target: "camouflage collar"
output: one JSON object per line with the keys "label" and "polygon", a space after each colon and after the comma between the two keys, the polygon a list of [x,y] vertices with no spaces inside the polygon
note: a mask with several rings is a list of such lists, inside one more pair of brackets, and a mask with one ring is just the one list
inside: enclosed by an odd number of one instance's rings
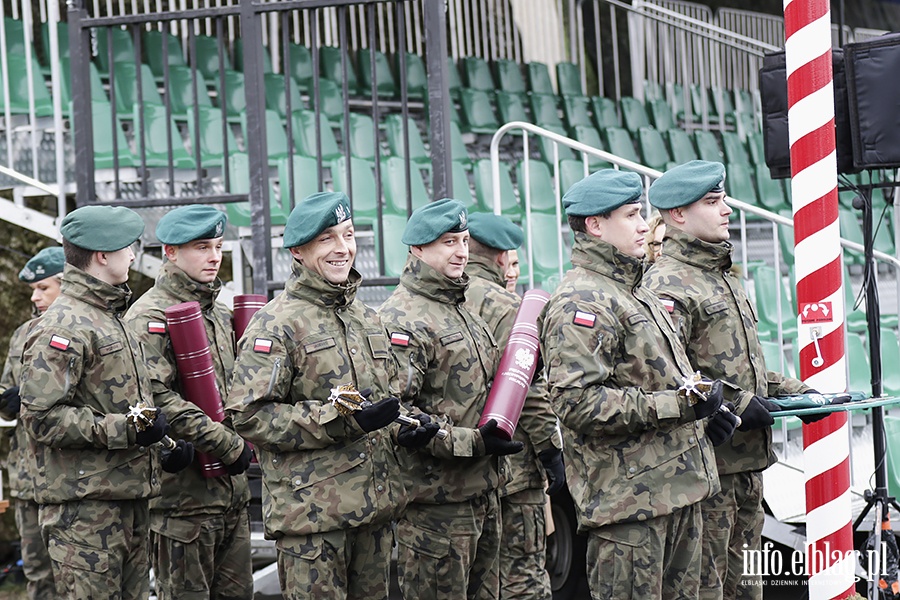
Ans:
{"label": "camouflage collar", "polygon": [[203,311],[212,307],[221,289],[221,280],[217,279],[209,284],[200,283],[192,279],[181,269],[170,262],[165,262],[161,268],[156,280],[156,285],[172,296],[182,301],[198,301]]}
{"label": "camouflage collar", "polygon": [[307,268],[294,260],[292,266],[293,275],[288,281],[285,287],[285,292],[294,297],[322,306],[336,309],[348,306],[354,301],[358,289],[362,280],[362,276],[355,268],[351,268],[347,282],[339,285],[332,284],[317,273]]}
{"label": "camouflage collar", "polygon": [[469,275],[465,273],[458,279],[452,280],[448,278],[411,253],[410,253],[399,282],[414,293],[421,295],[440,302],[457,305],[465,302],[465,295],[469,282]]}
{"label": "camouflage collar", "polygon": [[131,297],[131,291],[126,284],[115,286],[98,279],[75,267],[70,264],[66,264],[64,271],[61,293],[86,303],[114,313],[124,312]]}
{"label": "camouflage collar", "polygon": [[727,241],[716,243],[706,242],[671,225],[667,229],[664,241],[663,252],[664,256],[670,256],[676,260],[706,269],[714,268],[723,271],[731,268],[732,264],[733,245]]}
{"label": "camouflage collar", "polygon": [[581,267],[633,287],[639,283],[643,274],[644,260],[629,256],[621,252],[613,245],[585,233],[577,232],[572,252],[572,264],[577,267]]}
{"label": "camouflage collar", "polygon": [[468,263],[464,271],[471,277],[479,277],[505,288],[506,284],[505,278],[505,274],[501,272],[499,265],[483,257],[472,254],[470,254]]}

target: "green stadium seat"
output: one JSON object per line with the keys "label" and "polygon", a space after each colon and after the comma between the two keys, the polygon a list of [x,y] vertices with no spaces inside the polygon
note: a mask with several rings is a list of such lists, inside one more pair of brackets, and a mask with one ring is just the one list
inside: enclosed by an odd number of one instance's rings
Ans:
{"label": "green stadium seat", "polygon": [[886,437],[886,456],[887,482],[888,492],[891,497],[900,497],[900,442],[900,417],[892,415],[884,415],[884,425]]}
{"label": "green stadium seat", "polygon": [[[556,159],[554,153],[554,146],[557,146],[557,154],[559,160],[575,159],[576,153],[568,146],[561,144],[557,144],[553,141],[543,136],[538,136],[536,142],[543,161],[549,164],[553,164]],[[562,136],[567,137],[570,135],[561,126],[546,126],[545,129]],[[578,139],[573,133],[572,137],[577,140]]]}
{"label": "green stadium seat", "polygon": [[645,102],[649,104],[650,100],[664,99],[664,90],[661,84],[654,81],[644,80],[643,85],[643,95]]}
{"label": "green stadium seat", "polygon": [[[488,158],[476,161],[474,171],[474,181],[477,206],[482,212],[494,212],[494,195],[491,162]],[[515,221],[521,220],[522,210],[516,198],[507,163],[500,161],[499,166],[500,184],[501,214]]]}
{"label": "green stadium seat", "polygon": [[561,96],[584,96],[585,92],[582,86],[581,73],[578,65],[570,62],[559,62],[556,66],[558,93]]}
{"label": "green stadium seat", "polygon": [[420,166],[431,166],[431,157],[429,152],[425,147],[419,130],[413,118],[408,116],[407,125],[407,132],[405,133],[403,127],[403,118],[401,114],[390,114],[385,119],[385,125],[387,141],[392,155],[398,157],[406,156],[404,147],[405,135],[408,135],[409,153],[409,159]]}
{"label": "green stadium seat", "polygon": [[563,111],[568,129],[571,130],[577,126],[593,127],[594,123],[590,115],[590,108],[591,102],[589,98],[578,96],[567,96],[562,98]]}
{"label": "green stadium seat", "polygon": [[[863,230],[856,212],[851,209],[839,208],[839,224],[841,237],[853,242],[863,245],[864,243]],[[857,251],[844,248],[844,253],[845,261],[848,261],[852,264],[860,265],[864,264],[864,258],[862,253]]]}
{"label": "green stadium seat", "polygon": [[299,88],[303,92],[309,92],[313,86],[313,66],[311,52],[309,48],[303,45],[289,43],[289,52],[290,60],[287,69]]}
{"label": "green stadium seat", "polygon": [[657,130],[649,127],[644,127],[639,129],[638,134],[638,144],[644,165],[648,166],[661,171],[667,170],[667,166],[672,160],[667,149],[661,133]]}
{"label": "green stadium seat", "polygon": [[333,180],[334,191],[346,193],[351,200],[354,223],[358,225],[373,225],[377,219],[377,207],[379,200],[372,162],[356,158],[351,158],[349,173],[348,173],[346,157],[342,156],[331,162],[331,172]]}
{"label": "green stadium seat", "polygon": [[[575,140],[599,150],[609,151],[607,144],[603,141],[599,132],[594,127],[575,127],[571,135]],[[612,167],[611,163],[595,156],[588,156],[588,161],[589,167],[592,172],[599,169]]]}
{"label": "green stadium seat", "polygon": [[[244,153],[233,153],[228,157],[231,176],[231,189],[225,192],[236,194],[250,194],[250,177],[249,156]],[[226,213],[230,224],[239,227],[249,227],[251,219],[251,208],[249,202],[230,202],[225,204]],[[270,181],[268,181],[269,202],[271,223],[275,225],[282,225],[286,224],[289,211],[284,208]]]}
{"label": "green stadium seat", "polygon": [[519,65],[516,61],[505,59],[498,59],[494,61],[494,73],[499,89],[509,93],[524,94],[526,91],[526,85]]}
{"label": "green stadium seat", "polygon": [[847,348],[846,357],[849,365],[848,390],[853,391],[871,393],[871,372],[868,353],[861,335],[851,333],[846,336]]}
{"label": "green stadium seat", "polygon": [[[342,62],[342,51],[340,48],[331,46],[323,46],[319,48],[321,76],[337,84],[339,89],[343,89],[342,85],[344,80]],[[358,79],[349,54],[346,59],[346,72],[347,70],[346,82],[348,93],[352,96],[359,94],[359,88]]]}
{"label": "green stadium seat", "polygon": [[[24,54],[9,54],[7,58],[9,94],[9,109],[12,114],[30,114],[29,96],[33,94],[35,113],[36,117],[44,117],[53,115],[52,101],[37,60],[33,54],[31,59],[33,83],[30,94],[27,77],[27,62]],[[0,115],[4,114],[6,107],[2,92],[0,92]],[[4,75],[0,70],[0,76]]]}
{"label": "green stadium seat", "polygon": [[734,108],[736,112],[744,114],[755,115],[756,113],[755,103],[751,92],[745,89],[738,89],[733,90],[734,100]]}
{"label": "green stadium seat", "polygon": [[[293,162],[293,191],[291,195],[290,162],[287,157],[277,160],[277,167],[280,199],[285,211],[290,211],[292,207],[314,193],[321,191],[318,182],[317,161],[312,158],[295,155],[291,158]],[[290,200],[293,196],[293,206]]]}
{"label": "green stadium seat", "polygon": [[[534,213],[531,217],[531,231],[533,238],[526,241],[533,247],[534,264],[532,268],[536,282],[544,282],[551,278],[558,278],[560,274],[559,251],[559,242],[558,233],[560,228],[555,214],[543,213]],[[572,267],[567,263],[568,253],[564,243],[562,251],[563,263],[562,268],[563,272]],[[520,250],[521,255],[527,257],[527,251]]]}
{"label": "green stadium seat", "polygon": [[723,88],[714,86],[708,89],[709,104],[712,108],[712,113],[718,118],[724,116],[726,123],[735,124],[735,109],[731,91]]}
{"label": "green stadium seat", "polygon": [[[452,57],[447,57],[447,74],[448,88],[451,98],[456,99],[460,98],[460,92],[463,87],[458,69],[456,64]],[[427,99],[427,90],[425,95]]]}
{"label": "green stadium seat", "polygon": [[555,94],[550,77],[549,70],[546,64],[539,62],[529,62],[526,66],[526,70],[529,90],[530,92],[540,94],[547,94],[551,95]]}
{"label": "green stadium seat", "polygon": [[389,61],[384,53],[378,50],[374,51],[375,63],[374,78],[372,70],[371,51],[367,48],[357,50],[357,60],[360,77],[360,94],[371,97],[372,88],[375,84],[378,97],[394,97],[397,91]]}
{"label": "green stadium seat", "polygon": [[517,121],[530,122],[523,98],[523,94],[509,92],[498,90],[495,95],[496,99],[496,104],[500,123],[506,123]]}
{"label": "green stadium seat", "polygon": [[467,147],[463,139],[459,126],[456,122],[451,121],[450,126],[451,152],[452,162],[460,162],[470,168],[472,163],[472,160],[468,153]]}
{"label": "green stadium seat", "polygon": [[135,58],[133,36],[132,32],[116,26],[102,27],[95,29],[97,48],[96,60],[101,74],[109,73],[109,37],[111,31],[112,41],[112,61],[116,63],[127,62],[134,64]]}
{"label": "green stadium seat", "polygon": [[[60,60],[70,60],[69,46],[68,27],[66,22],[59,22],[57,28],[57,37],[59,54]],[[43,49],[43,65],[49,67],[48,61],[51,55],[50,32],[49,22],[46,21],[41,24],[41,33]]]}
{"label": "green stadium seat", "polygon": [[853,290],[849,269],[845,259],[843,267],[843,283],[845,299],[845,320],[848,331],[855,333],[865,332],[867,328],[866,314],[864,309],[865,301],[863,297],[860,307],[856,307],[856,295]]}
{"label": "green stadium seat", "polygon": [[[115,94],[115,104],[117,112],[123,115],[130,115],[138,102],[138,86],[135,63],[131,62],[115,63],[112,75]],[[142,64],[141,69],[140,95],[144,104],[162,105],[163,101],[157,89],[155,79],[148,65]]]}
{"label": "green stadium seat", "polygon": [[787,200],[782,182],[771,178],[768,168],[764,166],[757,166],[754,170],[754,177],[759,195],[759,202],[762,207],[772,212],[778,213],[784,210],[790,212],[791,207]]}
{"label": "green stadium seat", "polygon": [[667,139],[670,151],[674,162],[679,165],[699,158],[695,147],[689,135],[685,130],[679,129],[672,129],[667,131],[664,135]]}
{"label": "green stadium seat", "polygon": [[485,91],[466,88],[462,88],[459,92],[463,118],[465,123],[463,127],[464,131],[479,134],[492,134],[500,127],[493,110],[490,95]]}
{"label": "green stadium seat", "polygon": [[[319,131],[320,141],[320,149],[317,150],[316,123],[314,111],[301,109],[292,112],[292,132],[294,147],[300,155],[314,159],[320,155],[324,163],[342,156],[333,131],[329,122],[322,114],[320,118]],[[267,110],[267,119],[270,113],[277,115],[274,111]],[[274,128],[274,120],[269,125]]]}
{"label": "green stadium seat", "polygon": [[[22,20],[9,17],[4,17],[4,31],[5,35],[7,56],[14,55],[25,56],[26,50],[26,42],[24,32],[24,24]],[[31,45],[29,33],[29,40],[28,44]],[[66,27],[65,22],[61,26]]]}
{"label": "green stadium seat", "polygon": [[610,153],[636,163],[640,163],[640,159],[635,150],[634,143],[631,136],[625,128],[611,127],[603,130],[603,136]]}
{"label": "green stadium seat", "polygon": [[[343,95],[340,84],[329,79],[319,79],[319,109],[322,115],[334,124],[342,123],[344,112]],[[310,108],[315,109],[311,101]]]}
{"label": "green stadium seat", "polygon": [[[72,97],[70,88],[72,79],[71,72],[71,62],[69,58],[60,58],[60,69],[61,73],[60,82],[60,88],[61,104],[64,116],[69,117],[69,106]],[[91,100],[109,103],[99,72],[95,63],[89,62],[89,76],[91,84]]]}
{"label": "green stadium seat", "polygon": [[784,338],[794,340],[797,336],[796,315],[793,314],[793,306],[786,287],[781,280],[780,275],[776,276],[776,270],[769,266],[763,265],[753,270],[753,278],[760,337],[761,339],[777,341],[778,314],[777,305],[777,294],[781,294],[781,320]]}
{"label": "green stadium seat", "polygon": [[374,223],[373,227],[376,249],[379,250],[382,236],[384,243],[384,273],[386,277],[399,277],[402,273],[409,254],[409,247],[402,243],[402,235],[406,227],[407,219],[406,214],[398,215],[386,213],[382,216],[381,223],[383,234],[379,234],[379,223]]}
{"label": "green stadium seat", "polygon": [[197,69],[201,71],[206,79],[212,81],[218,81],[220,71],[231,71],[233,68],[227,52],[223,50],[222,63],[219,62],[219,46],[217,37],[205,36],[196,36],[195,39]]}
{"label": "green stadium seat", "polygon": [[164,37],[168,46],[168,62],[169,66],[187,66],[182,50],[180,38],[170,33],[166,33],[156,30],[152,30],[143,32],[144,52],[151,70],[155,77],[162,79],[164,75],[163,50]]}
{"label": "green stadium seat", "polygon": [[[555,213],[557,197],[551,171],[545,162],[530,160],[528,164],[528,187],[530,191],[530,206],[532,212]],[[523,216],[526,208],[526,178],[524,161],[520,161],[516,167],[516,177]]]}
{"label": "green stadium seat", "polygon": [[555,96],[543,94],[533,94],[529,97],[533,118],[533,122],[537,125],[543,127],[550,125],[558,127],[563,127],[563,123],[559,115]]}
{"label": "green stadium seat", "polygon": [[350,128],[349,141],[351,156],[365,160],[373,163],[379,151],[378,133],[372,117],[367,114],[350,112],[349,117],[349,124]]}
{"label": "green stadium seat", "polygon": [[410,182],[412,205],[412,211],[430,202],[419,168],[413,163],[407,163],[402,157],[392,156],[381,162],[382,170],[382,182],[385,201],[385,211],[398,215],[407,215],[407,204],[406,169],[408,164],[410,169]]}
{"label": "green stadium seat", "polygon": [[[168,167],[170,162],[168,150],[168,131],[171,130],[171,143],[172,149],[171,162],[174,169],[196,169],[196,163],[187,151],[177,125],[173,120],[167,120],[165,107],[157,104],[145,104],[143,108],[144,122],[145,163],[148,168],[163,168]],[[136,157],[137,163],[141,163],[142,150],[136,127],[135,133]],[[138,122],[138,114],[139,106],[135,105],[134,109],[135,113],[134,118],[136,125]]]}
{"label": "green stadium seat", "polygon": [[888,367],[883,369],[883,378],[882,382],[883,390],[886,394],[893,396],[900,396],[900,369],[894,368],[900,364],[900,342],[894,329],[880,327],[882,365]]}
{"label": "green stadium seat", "polygon": [[690,112],[686,114],[686,110],[687,102],[690,102],[690,93],[686,94],[681,84],[669,82],[665,84],[666,94],[666,99],[671,107],[677,121],[684,123],[693,123],[699,121],[699,115],[697,106],[691,103]]}
{"label": "green stadium seat", "polygon": [[[199,132],[200,163],[204,168],[223,167],[226,156],[239,150],[238,144],[230,126],[226,122],[225,133],[223,137],[222,116],[221,110],[212,106],[200,105],[198,109],[199,120],[195,121],[194,111],[190,110],[186,114],[188,124],[189,138],[192,145],[195,143],[196,137]],[[227,152],[224,144],[227,138]]]}
{"label": "green stadium seat", "polygon": [[620,127],[621,123],[615,101],[609,98],[599,96],[591,97],[592,108],[595,122],[598,128],[603,129],[607,127]]}
{"label": "green stadium seat", "polygon": [[[112,110],[109,101],[92,100],[92,122],[94,153],[94,170],[113,169],[117,159],[119,168],[135,168],[138,163],[131,151],[125,136],[120,116],[116,116],[115,125],[113,125]],[[114,149],[113,139],[117,143]]]}
{"label": "green stadium seat", "polygon": [[[265,73],[264,79],[266,106],[267,110],[274,110],[282,119],[286,119],[289,113],[298,110],[305,108],[298,84],[290,77],[287,78],[287,89],[285,86],[285,76],[281,74],[269,73]],[[287,93],[288,89],[290,94],[290,110],[288,110],[287,101]]]}
{"label": "green stadium seat", "polygon": [[633,97],[625,96],[619,100],[624,126],[631,134],[636,134],[641,127],[650,127],[651,125],[645,107],[640,101]]}
{"label": "green stadium seat", "polygon": [[452,164],[452,172],[453,198],[465,203],[466,207],[471,209],[476,204],[469,178],[469,169],[463,162],[454,161]]}
{"label": "green stadium seat", "polygon": [[467,88],[491,92],[497,89],[492,77],[490,68],[487,62],[483,58],[472,56],[461,58],[460,67],[464,76],[465,83]]}
{"label": "green stadium seat", "polygon": [[226,70],[223,75],[224,83],[224,90],[222,89],[220,79],[217,75],[214,80],[214,84],[217,90],[217,105],[219,109],[224,109],[229,119],[234,122],[239,120],[241,115],[246,111],[246,102],[244,82],[244,77],[243,73],[231,70]]}
{"label": "green stadium seat", "polygon": [[[887,207],[879,226],[879,215],[873,215],[873,227],[876,228],[873,246],[875,250],[879,251],[891,256],[895,256],[895,251],[894,234],[891,225],[893,221],[892,213],[894,209]],[[882,190],[874,190],[879,192]]]}
{"label": "green stadium seat", "polygon": [[[274,111],[270,110],[266,110],[265,116],[266,128],[266,136],[267,154],[270,164],[274,164],[276,161],[289,155],[289,144],[284,126],[280,116]],[[247,140],[247,134],[246,113],[242,117],[241,123],[245,140]],[[295,145],[297,137],[297,126],[293,124],[294,130]]]}
{"label": "green stadium seat", "polygon": [[[188,113],[194,105],[194,87],[191,68],[181,65],[169,65],[169,84],[166,91],[173,115],[180,119],[186,119]],[[197,104],[200,106],[213,107],[207,88],[205,79],[200,71],[196,71],[196,78]]]}
{"label": "green stadium seat", "polygon": [[748,167],[751,165],[751,160],[746,147],[738,134],[730,131],[725,131],[721,133],[722,141],[722,146],[726,163],[729,167],[733,165],[740,165]]}
{"label": "green stadium seat", "polygon": [[724,156],[713,133],[705,130],[697,130],[692,133],[699,157],[702,160],[718,162],[725,162]]}
{"label": "green stadium seat", "polygon": [[[585,171],[585,166],[583,160],[571,159],[560,161],[559,169],[560,177],[560,195],[563,196],[573,184],[581,180],[591,173]],[[565,216],[563,210],[563,217]]]}
{"label": "green stadium seat", "polygon": [[663,98],[656,98],[648,100],[646,105],[651,124],[655,128],[660,131],[667,131],[677,127],[671,108]]}
{"label": "green stadium seat", "polygon": [[759,167],[767,168],[765,163],[764,144],[763,134],[758,132],[750,132],[747,137],[747,148],[749,152],[751,163]]}
{"label": "green stadium seat", "polygon": [[[793,228],[786,225],[778,224],[779,245],[784,262],[789,266],[794,264],[794,239]],[[793,218],[789,209],[784,209],[778,213],[788,218]]]}
{"label": "green stadium seat", "polygon": [[[406,83],[407,97],[412,100],[423,100],[427,97],[428,91],[427,73],[423,59],[418,54],[406,52]],[[394,53],[394,66],[397,74],[396,79],[398,86],[397,96],[400,97],[401,76],[400,53]]]}
{"label": "green stadium seat", "polygon": [[790,377],[795,377],[792,366],[785,358],[782,345],[776,341],[761,340],[762,349],[767,370],[783,374]]}
{"label": "green stadium seat", "polygon": [[[728,166],[725,182],[726,193],[733,198],[755,206],[759,205],[759,201],[757,193],[753,183],[753,177],[751,168],[744,165],[737,164]],[[748,213],[747,218],[752,218]]]}
{"label": "green stadium seat", "polygon": [[[238,37],[234,43],[235,68],[241,72],[245,72],[243,61],[244,54],[243,49],[243,38]],[[263,73],[268,74],[274,72],[271,56],[268,48],[263,47],[262,57],[263,63]]]}

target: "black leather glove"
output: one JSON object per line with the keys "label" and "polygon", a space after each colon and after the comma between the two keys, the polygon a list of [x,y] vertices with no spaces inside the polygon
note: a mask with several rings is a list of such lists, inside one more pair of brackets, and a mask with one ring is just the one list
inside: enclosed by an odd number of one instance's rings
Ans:
{"label": "black leather glove", "polygon": [[244,440],[242,454],[234,462],[227,466],[228,474],[233,476],[243,473],[248,469],[252,459],[253,453],[251,446]]}
{"label": "black leather glove", "polygon": [[161,465],[164,472],[171,473],[176,473],[186,468],[192,463],[194,456],[194,448],[191,442],[180,439],[176,441],[176,447],[171,450],[163,450],[161,458]]}
{"label": "black leather glove", "polygon": [[731,439],[737,426],[737,418],[733,413],[734,407],[731,403],[727,403],[726,406],[730,412],[722,411],[716,412],[711,419],[707,422],[706,429],[707,436],[714,446],[718,446]]}
{"label": "black leather glove", "polygon": [[[810,424],[821,420],[829,416],[832,413],[819,413],[815,414],[798,415],[798,418],[805,424]],[[848,394],[835,396],[828,405],[839,405],[850,401],[852,397]],[[814,389],[810,389],[803,393],[810,394],[819,394],[821,393]]]}
{"label": "black leather glove", "polygon": [[741,431],[749,431],[759,429],[770,426],[774,424],[774,417],[771,416],[770,412],[780,410],[778,406],[766,398],[754,395],[745,410],[740,416],[742,423],[737,429]]}
{"label": "black leather glove", "polygon": [[562,489],[566,483],[566,478],[562,450],[555,448],[542,451],[537,455],[540,460],[546,473],[549,485],[547,491],[548,495],[554,495]]}
{"label": "black leather glove", "polygon": [[723,383],[717,379],[713,383],[705,401],[701,400],[694,404],[693,408],[695,415],[695,421],[713,415],[723,403]]}
{"label": "black leather glove", "polygon": [[19,386],[13,386],[4,391],[0,396],[0,413],[10,416],[14,418],[19,412],[21,404],[21,400],[19,392]]}
{"label": "black leather glove", "polygon": [[489,421],[477,429],[481,435],[484,443],[486,455],[505,455],[514,454],[522,451],[524,447],[522,442],[505,440],[497,436],[493,433],[497,428],[497,423],[495,419],[490,419]]}
{"label": "black leather glove", "polygon": [[138,431],[135,438],[138,445],[147,447],[161,440],[166,434],[168,430],[167,420],[164,413],[157,409],[155,420],[152,426],[141,431]]}
{"label": "black leather glove", "polygon": [[389,397],[373,404],[352,414],[360,427],[366,432],[371,432],[386,426],[394,421],[400,415],[399,404],[399,399],[395,397]]}
{"label": "black leather glove", "polygon": [[397,434],[397,442],[400,446],[413,449],[421,448],[428,444],[441,428],[437,423],[433,422],[429,416],[425,414],[419,414],[415,417],[421,424],[417,427],[410,425],[404,425]]}

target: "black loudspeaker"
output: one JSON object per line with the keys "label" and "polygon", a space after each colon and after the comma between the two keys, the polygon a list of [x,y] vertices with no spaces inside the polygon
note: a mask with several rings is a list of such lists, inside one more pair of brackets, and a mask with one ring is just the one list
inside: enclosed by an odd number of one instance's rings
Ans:
{"label": "black loudspeaker", "polygon": [[900,167],[900,34],[895,33],[845,46],[845,56],[852,144],[854,165],[859,169]]}
{"label": "black loudspeaker", "polygon": [[[765,161],[770,170],[771,177],[775,179],[790,177],[791,173],[788,127],[788,107],[785,52],[781,51],[765,55],[759,74],[759,85],[762,108]],[[843,51],[839,50],[832,51],[836,146],[838,171],[842,173],[854,173],[860,170],[854,165]]]}

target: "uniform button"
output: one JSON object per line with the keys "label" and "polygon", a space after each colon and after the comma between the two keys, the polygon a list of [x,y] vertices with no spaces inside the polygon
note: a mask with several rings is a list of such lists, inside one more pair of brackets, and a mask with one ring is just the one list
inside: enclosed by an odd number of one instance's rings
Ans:
{"label": "uniform button", "polygon": [[157,483],[157,480],[154,476],[151,480],[151,484],[154,485]]}
{"label": "uniform button", "polygon": [[751,353],[751,358],[754,359],[756,358],[756,354],[755,353]]}
{"label": "uniform button", "polygon": [[303,482],[299,479],[295,479],[293,482],[294,485],[296,486],[300,486],[302,483]]}
{"label": "uniform button", "polygon": [[273,458],[272,460],[273,464],[278,462],[278,459],[277,458]]}
{"label": "uniform button", "polygon": [[362,452],[359,454],[359,458],[361,459],[365,459],[366,457],[366,453]]}
{"label": "uniform button", "polygon": [[693,444],[695,443],[695,439],[694,437],[690,437],[688,441],[689,441],[689,444]]}
{"label": "uniform button", "polygon": [[636,468],[632,466],[633,467],[629,467],[628,471],[633,474],[634,473],[636,472]]}
{"label": "uniform button", "polygon": [[647,518],[645,514],[641,513],[642,514],[638,514],[637,518],[639,521],[643,521]]}
{"label": "uniform button", "polygon": [[79,475],[83,475],[86,473],[82,470],[79,470]]}
{"label": "uniform button", "polygon": [[382,485],[378,485],[376,488],[376,489],[378,492],[382,492],[384,489],[384,487]]}
{"label": "uniform button", "polygon": [[433,469],[431,466],[426,466],[425,470],[427,474],[428,473],[431,473]]}
{"label": "uniform button", "polygon": [[356,348],[352,348],[351,350],[351,354],[355,355],[357,353],[357,349]]}

